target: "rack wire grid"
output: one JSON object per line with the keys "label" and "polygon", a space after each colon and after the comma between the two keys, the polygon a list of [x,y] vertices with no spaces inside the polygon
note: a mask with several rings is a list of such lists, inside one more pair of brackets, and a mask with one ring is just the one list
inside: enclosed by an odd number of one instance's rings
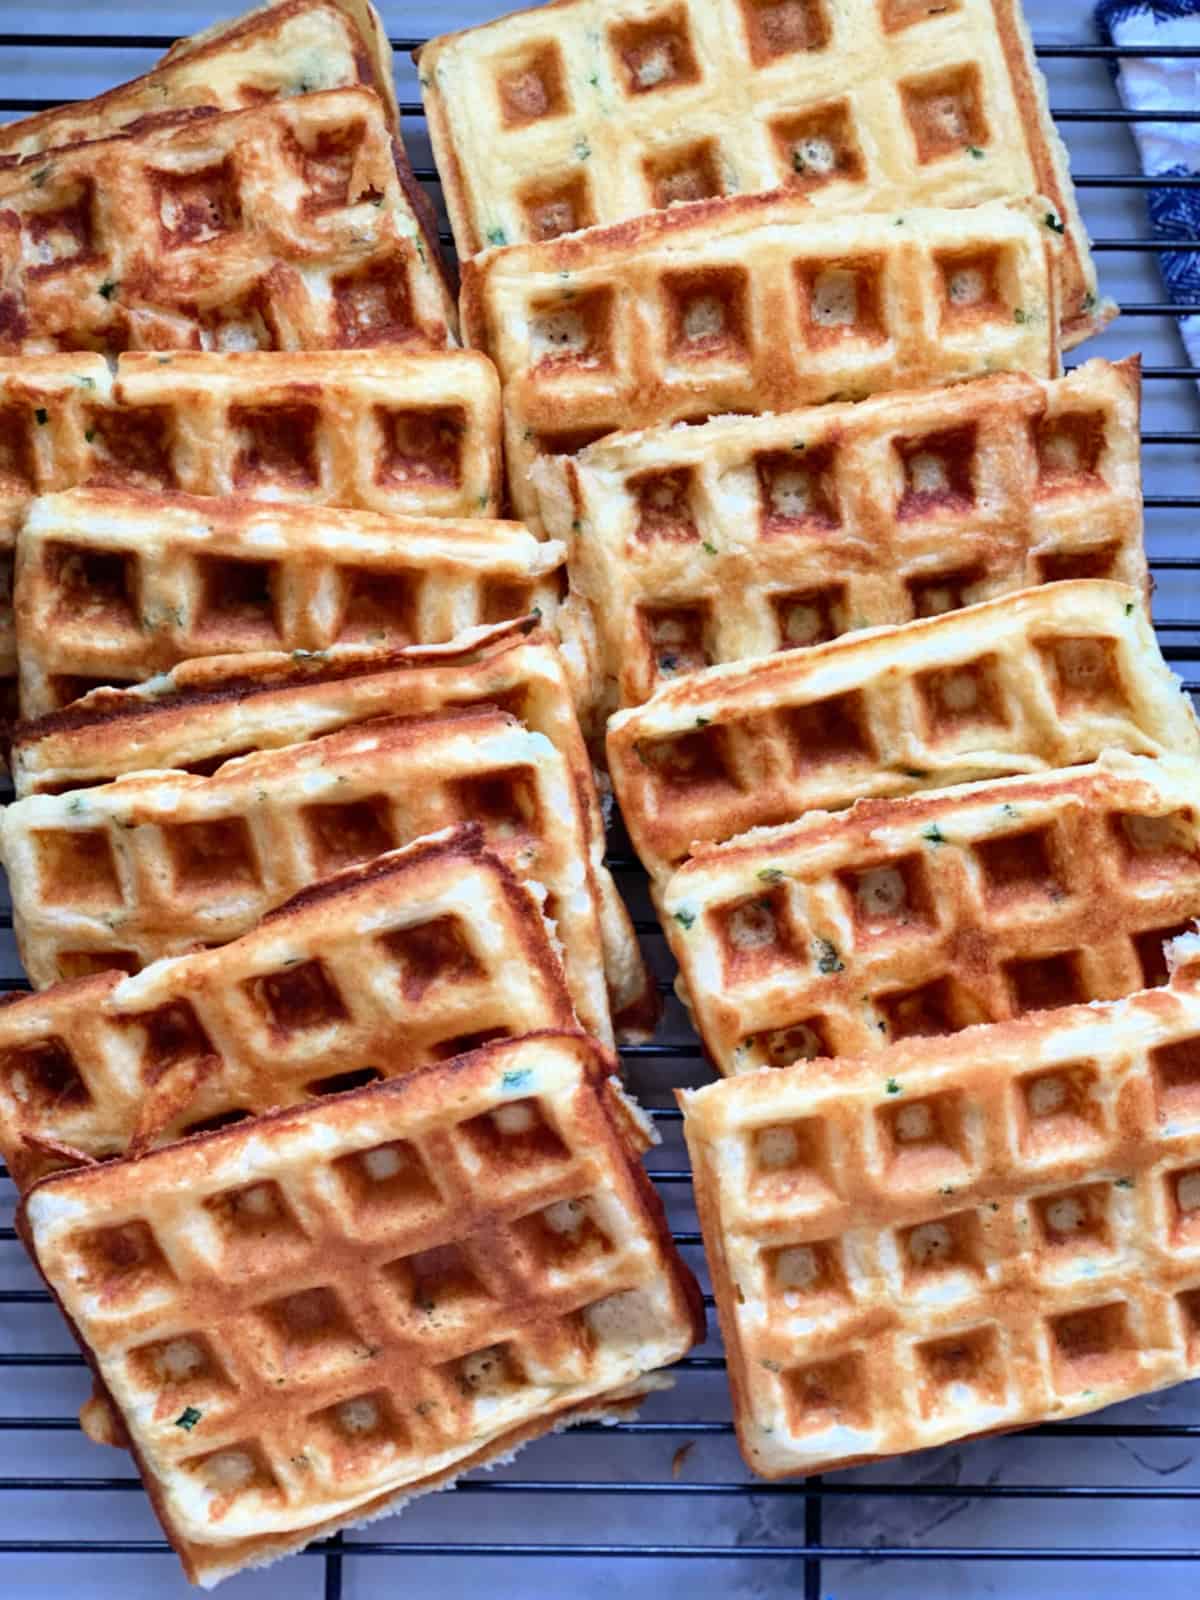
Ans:
{"label": "rack wire grid", "polygon": [[[709,1341],[677,1366],[675,1389],[652,1400],[636,1421],[583,1427],[530,1445],[513,1464],[469,1476],[455,1491],[420,1499],[400,1517],[317,1545],[285,1569],[239,1576],[222,1589],[232,1600],[278,1592],[371,1600],[402,1581],[433,1587],[440,1598],[520,1594],[548,1583],[596,1600],[618,1582],[631,1600],[803,1594],[806,1600],[859,1600],[885,1592],[896,1600],[1032,1595],[1049,1589],[1068,1600],[1130,1575],[1112,1563],[1154,1562],[1152,1581],[1163,1600],[1194,1594],[1200,1545],[1192,1520],[1200,1494],[1200,1383],[1134,1402],[1084,1420],[940,1449],[801,1483],[769,1485],[752,1479],[735,1449],[721,1348],[709,1297]],[[1028,10],[1107,293],[1121,301],[1124,316],[1081,355],[1143,353],[1145,510],[1157,629],[1167,657],[1200,693],[1200,549],[1194,533],[1200,417],[1196,369],[1184,363],[1175,319],[1200,307],[1170,305],[1161,286],[1129,122],[1115,91],[1113,49],[1095,42],[1089,8],[1029,0]],[[12,1230],[13,1186],[0,1168],[0,1595],[165,1596],[187,1593],[127,1456],[91,1445],[77,1430],[76,1412],[88,1389],[82,1362]],[[85,8],[53,0],[34,10],[0,0],[0,120],[94,94],[147,69],[176,36],[209,24],[211,0],[111,3]],[[671,961],[649,907],[645,879],[619,826],[609,856],[668,1004],[656,1041],[624,1052],[629,1076],[663,1137],[648,1161],[682,1252],[708,1287],[673,1087],[707,1080],[700,1047],[671,991]],[[486,21],[494,0],[452,0],[435,16],[412,5],[385,5],[408,144],[418,177],[438,193],[410,52],[430,32]],[[0,919],[0,990],[24,989],[6,896]],[[1200,45],[1139,53],[1200,58]],[[1155,181],[1197,188],[1198,177]]]}

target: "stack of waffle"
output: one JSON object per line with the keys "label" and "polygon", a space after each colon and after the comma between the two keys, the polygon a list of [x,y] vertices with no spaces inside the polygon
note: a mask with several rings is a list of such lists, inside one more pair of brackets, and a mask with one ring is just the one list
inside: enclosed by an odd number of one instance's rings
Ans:
{"label": "stack of waffle", "polygon": [[20,951],[36,991],[0,1010],[0,1152],[24,1196],[17,1224],[97,1375],[90,1431],[127,1441],[188,1575],[204,1584],[394,1505],[555,1426],[633,1406],[703,1331],[698,1297],[638,1164],[650,1128],[615,1076],[614,1045],[654,1030],[656,995],[608,870],[593,759],[604,758],[719,1082],[682,1102],[746,1459],[764,1474],[796,1473],[1096,1406],[1200,1371],[1200,953],[1185,937],[1200,908],[1200,727],[1154,642],[1140,517],[1137,359],[1061,371],[1060,355],[1111,320],[1014,0],[567,0],[432,42],[418,54],[421,84],[463,275],[459,328],[426,201],[403,156],[384,35],[366,0],[285,0],[177,45],[146,79],[0,132],[0,535],[13,575],[0,667],[23,715],[10,740],[17,799],[0,823]]}
{"label": "stack of waffle", "polygon": [[455,348],[457,320],[426,199],[414,184],[399,137],[388,41],[366,0],[285,0],[180,44],[139,82],[0,131],[0,534],[6,566],[0,669],[22,715],[9,740],[17,798],[2,817],[18,944],[34,990],[0,1008],[0,1154],[22,1197],[17,1224],[95,1373],[87,1431],[130,1449],[188,1577],[204,1585],[371,1518],[555,1428],[635,1408],[703,1333],[703,1308],[639,1161],[655,1134],[618,1079],[615,1044],[654,1030],[657,996],[606,864],[600,799],[560,641],[566,546],[504,519],[499,381],[485,355]]}
{"label": "stack of waffle", "polygon": [[560,0],[432,43],[417,58],[463,274],[462,329],[500,371],[510,502],[531,528],[566,545],[576,680],[680,972],[678,988],[725,1083],[682,1097],[704,1237],[729,1356],[736,1422],[749,1464],[767,1475],[801,1472],[1092,1407],[1200,1372],[1200,1151],[1194,958],[1171,977],[1167,946],[1200,918],[1200,729],[1154,641],[1141,525],[1138,361],[1091,360],[1062,377],[1059,356],[1110,321],[1023,21],[1011,1],[721,0],[719,4]]}

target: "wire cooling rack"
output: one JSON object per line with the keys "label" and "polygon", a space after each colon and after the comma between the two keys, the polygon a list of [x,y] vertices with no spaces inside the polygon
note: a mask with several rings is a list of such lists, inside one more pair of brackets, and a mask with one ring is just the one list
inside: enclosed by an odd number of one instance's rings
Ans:
{"label": "wire cooling rack", "polygon": [[[444,1600],[571,1588],[574,1600],[601,1600],[617,1582],[632,1600],[701,1600],[803,1594],[805,1600],[969,1600],[981,1595],[1081,1597],[1130,1574],[1116,1563],[1151,1562],[1159,1600],[1194,1595],[1200,1544],[1193,1517],[1200,1498],[1200,1383],[1108,1411],[1095,1418],[939,1450],[800,1484],[768,1485],[751,1480],[735,1448],[716,1326],[707,1343],[680,1365],[674,1391],[654,1399],[637,1421],[578,1429],[528,1447],[512,1465],[469,1477],[456,1491],[419,1500],[401,1517],[317,1546],[285,1568],[235,1579],[221,1590],[233,1600],[267,1593],[367,1600],[419,1583]],[[1113,49],[1091,42],[1090,12],[1079,1],[1026,0],[1058,124],[1066,139],[1105,290],[1123,303],[1124,316],[1080,355],[1143,353],[1145,508],[1157,627],[1166,655],[1186,679],[1200,679],[1200,551],[1193,523],[1200,504],[1200,372],[1184,363],[1175,320],[1200,306],[1171,307],[1158,278],[1129,122],[1112,85]],[[87,1390],[83,1365],[14,1238],[12,1185],[0,1169],[0,1594],[13,1599],[51,1590],[84,1600],[120,1592],[125,1600],[187,1594],[126,1456],[94,1447],[77,1433],[76,1411]],[[48,0],[35,10],[0,0],[0,120],[92,94],[147,69],[175,37],[210,23],[212,0],[131,0],[88,7]],[[618,828],[610,857],[669,1005],[656,1042],[624,1052],[632,1085],[653,1112],[663,1141],[649,1160],[684,1256],[706,1277],[673,1088],[707,1078],[697,1041],[670,990],[671,962],[649,908],[644,877]],[[419,179],[437,189],[409,51],[428,33],[485,21],[499,0],[450,0],[437,11],[385,3],[408,145]],[[0,991],[23,988],[6,899],[0,915]],[[1199,46],[1127,53],[1200,58]],[[1200,186],[1197,178],[1159,180],[1180,188]]]}

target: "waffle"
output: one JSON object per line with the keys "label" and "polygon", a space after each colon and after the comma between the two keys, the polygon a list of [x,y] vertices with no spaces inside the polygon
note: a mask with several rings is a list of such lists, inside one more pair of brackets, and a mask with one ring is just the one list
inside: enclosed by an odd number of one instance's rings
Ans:
{"label": "waffle", "polygon": [[0,360],[0,541],[9,546],[30,497],[91,481],[153,490],[339,505],[384,513],[447,516],[496,515],[501,501],[499,387],[491,363],[474,352],[423,353],[376,348],[357,352],[125,354],[118,359],[115,380],[101,356],[83,353]]}
{"label": "waffle", "polygon": [[591,769],[559,654],[544,640],[523,641],[514,627],[500,626],[448,647],[419,647],[394,652],[364,651],[356,661],[271,655],[193,660],[135,690],[96,692],[67,711],[16,729],[13,747],[14,777],[18,795],[79,789],[147,769],[179,768],[208,773],[232,756],[291,745],[382,716],[437,716],[455,708],[494,706],[507,710],[530,732],[550,742],[565,760],[587,830],[587,855],[593,895],[599,907],[610,1007],[618,1037],[629,1041],[650,1037],[658,1015],[658,996],[644,966],[629,916],[604,863],[604,826]]}
{"label": "waffle", "polygon": [[659,1201],[621,1138],[621,1109],[611,1084],[612,1059],[583,1038],[554,1035],[485,1048],[450,1066],[298,1109],[130,1160],[53,1178],[27,1198],[18,1225],[89,1360],[119,1407],[157,1514],[192,1580],[208,1586],[240,1569],[269,1561],[339,1527],[365,1521],[559,1426],[608,1410],[607,1400],[683,1354],[704,1334],[699,1292],[672,1245]]}
{"label": "waffle", "polygon": [[[135,976],[109,970],[14,999],[0,1009],[0,1151],[21,1188],[55,1167],[140,1149],[260,1112],[405,1073],[465,1052],[488,1039],[575,1026],[571,1000],[537,900],[483,844],[479,827],[461,824],[336,875],[299,894],[231,944],[156,962]],[[106,857],[79,849],[75,866],[75,903],[96,902],[106,891]],[[229,844],[215,831],[181,838],[198,872],[203,848]]]}
{"label": "waffle", "polygon": [[437,349],[453,343],[454,309],[424,210],[412,204],[413,181],[377,96],[357,87],[277,101],[28,158],[0,174],[0,355],[31,355],[84,347],[112,352],[130,349],[290,350],[392,344]]}
{"label": "waffle", "polygon": [[1020,6],[1008,0],[979,0],[951,7],[881,8],[872,0],[827,7],[818,0],[686,0],[650,15],[641,0],[564,0],[432,41],[417,53],[423,97],[458,251],[464,258],[490,246],[536,241],[700,199],[785,187],[814,208],[850,211],[923,205],[966,205],[1041,191],[1063,219],[1062,312],[1064,342],[1075,344],[1110,320],[1116,308],[1100,302],[1086,234],[1076,206],[1065,150],[1053,127]]}
{"label": "waffle", "polygon": [[1049,584],[940,616],[700,672],[660,690],[646,705],[619,713],[609,722],[608,764],[630,838],[651,875],[660,880],[698,844],[718,843],[755,826],[786,823],[815,808],[840,809],[860,798],[886,798],[959,783],[1079,765],[1111,747],[1143,755],[1200,756],[1200,727],[1179,683],[1164,663],[1139,595],[1121,584],[1081,579]]}
{"label": "waffle", "polygon": [[352,0],[285,0],[284,4],[258,9],[199,38],[183,40],[149,73],[86,102],[54,108],[0,128],[0,167],[54,149],[206,114],[214,109],[233,110],[259,101],[362,84],[374,90],[387,107],[392,128],[398,128],[390,48],[372,6]]}
{"label": "waffle", "polygon": [[503,381],[510,494],[519,515],[528,522],[537,510],[528,472],[541,454],[571,454],[611,431],[722,413],[779,410],[1012,370],[1053,378],[1059,373],[1055,266],[1060,222],[1048,201],[1017,207],[994,201],[969,210],[926,210],[841,216],[816,214],[803,195],[771,194],[698,203],[585,233],[489,253],[464,266],[461,310],[466,341],[492,355]]}
{"label": "waffle", "polygon": [[1091,361],[1056,382],[1002,374],[953,387],[883,396],[859,404],[614,435],[573,457],[543,457],[533,471],[545,530],[569,542],[573,590],[584,597],[606,670],[605,707],[641,703],[663,681],[704,666],[824,641],[850,630],[931,615],[1044,581],[1072,577],[1110,577],[1147,592],[1140,486],[1138,362]]}
{"label": "waffle", "polygon": [[19,537],[14,595],[23,715],[35,717],[60,708],[97,686],[135,683],[194,656],[268,650],[330,651],[348,645],[437,644],[482,623],[528,615],[535,607],[552,627],[557,609],[563,545],[534,540],[521,525],[510,522],[383,517],[370,513],[98,488],[73,490],[33,500]]}
{"label": "waffle", "polygon": [[877,1055],[747,1076],[681,1095],[701,1223],[725,1341],[739,1442],[748,1464],[766,1478],[817,1471],[974,1435],[1076,1416],[1200,1374],[1200,995],[1194,966],[1169,986],[1100,1005],[1073,1007],[971,1030],[950,1040],[909,1040]]}
{"label": "waffle", "polygon": [[1153,760],[1110,751],[1096,765],[879,801],[861,801],[844,814],[811,813],[800,822],[701,850],[667,881],[661,896],[662,916],[694,1018],[714,1064],[730,1075],[819,1056],[863,1056],[903,1038],[944,1034],[1054,1006],[1111,999],[1167,981],[1163,946],[1200,916],[1200,765],[1170,757]]}
{"label": "waffle", "polygon": [[[589,857],[589,824],[563,753],[506,712],[480,707],[425,717],[381,719],[312,741],[242,758],[205,777],[176,772],[136,774],[87,792],[34,796],[8,807],[0,819],[0,846],[13,886],[14,925],[23,966],[36,986],[115,966],[132,972],[159,958],[226,942],[249,931],[266,912],[321,878],[455,822],[480,821],[488,844],[518,877],[544,889],[543,911],[555,927],[576,1012],[588,1032],[612,1044],[599,915]],[[80,893],[79,860],[89,862],[89,893]]]}

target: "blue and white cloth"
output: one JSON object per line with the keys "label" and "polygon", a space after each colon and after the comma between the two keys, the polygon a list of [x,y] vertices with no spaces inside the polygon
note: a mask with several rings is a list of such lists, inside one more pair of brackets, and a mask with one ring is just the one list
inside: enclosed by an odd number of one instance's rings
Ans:
{"label": "blue and white cloth", "polygon": [[[1102,36],[1116,46],[1200,46],[1200,0],[1101,0],[1095,13]],[[1122,101],[1129,109],[1156,113],[1200,110],[1200,57],[1121,57],[1116,78]],[[1144,173],[1149,176],[1200,176],[1200,122],[1147,121],[1131,124]],[[1200,239],[1200,188],[1152,187],[1146,193],[1152,235],[1165,240]],[[1157,258],[1169,296],[1176,303],[1200,304],[1200,250],[1162,251]],[[1179,319],[1180,330],[1192,364],[1200,367],[1200,315]]]}

